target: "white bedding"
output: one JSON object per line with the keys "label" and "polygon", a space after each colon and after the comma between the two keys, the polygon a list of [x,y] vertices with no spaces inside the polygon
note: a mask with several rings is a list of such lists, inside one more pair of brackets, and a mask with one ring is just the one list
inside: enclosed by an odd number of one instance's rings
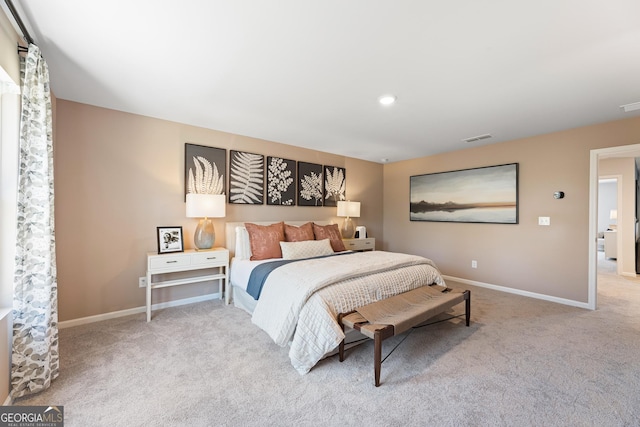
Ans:
{"label": "white bedding", "polygon": [[[431,260],[418,256],[379,251],[374,251],[305,260],[284,265],[274,270],[266,281],[252,316],[252,322],[267,332],[276,343],[282,346],[290,345],[289,355],[293,366],[301,374],[307,373],[323,356],[336,348],[345,336],[337,322],[337,313],[350,311],[360,306],[425,285],[434,283],[446,286],[438,270]],[[248,277],[251,267],[245,262],[233,265],[231,270],[232,282],[236,287],[245,282],[243,276]]]}

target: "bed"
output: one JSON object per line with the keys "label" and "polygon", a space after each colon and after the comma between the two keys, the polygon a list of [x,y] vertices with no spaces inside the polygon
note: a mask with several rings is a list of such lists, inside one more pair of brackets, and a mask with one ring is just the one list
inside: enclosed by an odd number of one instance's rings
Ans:
{"label": "bed", "polygon": [[[272,222],[226,223],[226,242],[231,254],[229,297],[233,300],[233,304],[251,314],[252,322],[265,331],[280,346],[288,346],[292,366],[301,374],[306,374],[319,360],[334,352],[345,336],[337,320],[338,314],[348,312],[364,305],[426,285],[435,284],[447,286],[432,260],[419,256],[382,251],[357,252],[347,251],[334,252],[341,247],[332,233],[327,239],[322,230],[338,231],[336,226],[324,221]],[[266,256],[260,247],[252,244],[267,238],[269,232],[286,226],[288,230],[308,229],[311,222],[315,233],[311,239],[281,243],[280,257],[267,255],[264,259],[252,259]],[[312,257],[303,256],[309,248],[323,248],[311,250]]]}

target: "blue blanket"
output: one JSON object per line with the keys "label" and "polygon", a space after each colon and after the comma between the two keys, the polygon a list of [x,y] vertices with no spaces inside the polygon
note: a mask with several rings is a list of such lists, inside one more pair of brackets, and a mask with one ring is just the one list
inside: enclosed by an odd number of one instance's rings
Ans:
{"label": "blue blanket", "polygon": [[[294,262],[307,260],[312,258],[306,258],[302,259],[280,260],[263,263],[256,266],[251,272],[247,287],[247,293],[252,296],[255,300],[259,299],[263,286],[269,275],[278,267]],[[331,255],[322,256],[317,258],[324,258],[338,255],[351,254],[356,252],[347,251],[349,252],[345,252],[335,253]]]}

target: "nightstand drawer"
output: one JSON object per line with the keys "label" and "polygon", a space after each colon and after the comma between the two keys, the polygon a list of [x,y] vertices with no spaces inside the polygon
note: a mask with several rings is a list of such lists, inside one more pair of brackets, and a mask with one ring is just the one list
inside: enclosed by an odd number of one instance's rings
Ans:
{"label": "nightstand drawer", "polygon": [[153,270],[157,269],[170,268],[181,267],[190,265],[190,257],[182,255],[158,255],[160,256],[149,257],[149,269]]}
{"label": "nightstand drawer", "polygon": [[191,255],[191,264],[194,266],[198,266],[207,264],[211,264],[218,265],[221,263],[226,263],[228,259],[228,251],[212,251],[208,252],[201,252]]}
{"label": "nightstand drawer", "polygon": [[361,251],[370,250],[375,250],[375,238],[367,238],[363,239],[343,239],[343,242],[347,250]]}

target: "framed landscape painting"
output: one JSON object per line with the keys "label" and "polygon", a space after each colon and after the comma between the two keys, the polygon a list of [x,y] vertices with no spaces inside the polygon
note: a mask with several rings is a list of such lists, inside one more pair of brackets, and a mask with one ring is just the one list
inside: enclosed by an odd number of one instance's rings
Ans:
{"label": "framed landscape painting", "polygon": [[414,176],[410,176],[410,221],[418,221],[483,223],[518,224],[518,163]]}

